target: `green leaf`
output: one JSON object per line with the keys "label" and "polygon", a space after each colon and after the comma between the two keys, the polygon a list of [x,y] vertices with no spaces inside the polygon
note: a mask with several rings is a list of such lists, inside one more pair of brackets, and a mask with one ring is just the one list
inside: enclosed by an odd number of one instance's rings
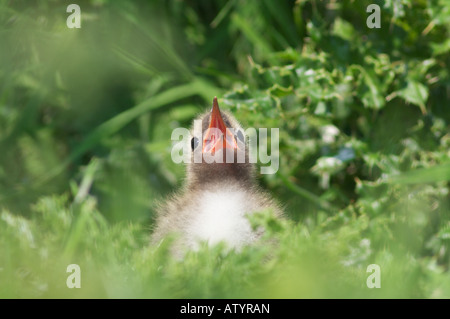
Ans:
{"label": "green leaf", "polygon": [[355,35],[355,30],[352,24],[338,17],[335,21],[332,33],[346,40],[351,41],[354,39]]}
{"label": "green leaf", "polygon": [[407,85],[407,87],[397,92],[398,96],[402,97],[406,101],[415,105],[419,106],[423,114],[427,113],[426,112],[425,104],[428,98],[429,93],[428,88],[424,85],[418,82],[410,80]]}
{"label": "green leaf", "polygon": [[361,99],[364,105],[368,108],[379,109],[383,108],[385,104],[385,100],[382,94],[381,89],[381,85],[379,79],[373,71],[369,69],[365,70],[362,66],[358,65],[357,66],[353,66],[361,72],[363,76],[362,95]]}
{"label": "green leaf", "polygon": [[433,52],[433,55],[439,55],[444,54],[450,51],[450,37],[443,42],[437,43],[431,43],[431,47]]}

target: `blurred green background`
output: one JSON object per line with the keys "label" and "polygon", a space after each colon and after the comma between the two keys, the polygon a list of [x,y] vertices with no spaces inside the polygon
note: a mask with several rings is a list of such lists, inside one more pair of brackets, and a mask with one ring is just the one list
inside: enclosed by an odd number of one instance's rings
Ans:
{"label": "blurred green background", "polygon": [[[81,29],[69,29],[66,25],[68,1],[0,1],[0,298],[100,297],[255,298],[450,298],[450,74],[450,6],[447,0],[420,1],[400,0],[374,1],[221,1],[114,1],[104,0],[76,1],[81,8]],[[168,255],[170,242],[158,247],[148,246],[156,203],[178,188],[184,180],[184,166],[174,164],[170,157],[172,128],[189,126],[196,115],[210,107],[213,96],[218,96],[220,106],[233,112],[244,127],[280,127],[280,168],[277,174],[260,176],[259,182],[284,206],[289,220],[279,222],[263,212],[251,222],[267,226],[267,242],[279,241],[277,248],[265,243],[227,254],[221,245],[191,253],[181,263]],[[82,268],[82,289],[66,288],[66,267],[73,262]],[[373,2],[381,7],[381,29],[368,29],[366,7]],[[381,289],[368,289],[366,266],[375,263],[381,266]]]}

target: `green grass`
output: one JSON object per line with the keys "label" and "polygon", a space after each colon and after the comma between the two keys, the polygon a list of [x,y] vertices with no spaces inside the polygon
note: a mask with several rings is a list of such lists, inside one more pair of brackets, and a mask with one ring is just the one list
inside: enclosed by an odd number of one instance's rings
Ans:
{"label": "green grass", "polygon": [[[381,8],[381,29],[366,28],[366,6],[374,1],[266,1],[78,1],[82,11],[82,29],[66,29],[66,2],[48,0],[31,5],[26,1],[0,1],[0,239],[0,298],[450,298],[450,111],[450,45],[450,8],[446,1],[375,1]],[[156,203],[178,188],[184,179],[184,167],[170,161],[171,133],[174,127],[189,127],[194,117],[210,106],[213,96],[218,96],[221,107],[232,111],[245,127],[276,127],[280,129],[280,168],[278,174],[261,176],[258,182],[285,206],[286,220],[275,220],[269,212],[262,212],[251,220],[255,227],[262,225],[268,230],[262,241],[239,252],[229,252],[220,245],[189,253],[183,261],[170,257],[170,237],[157,247],[149,245]],[[68,264],[81,266],[81,289],[68,289],[66,284]],[[369,264],[381,266],[381,289],[369,289],[366,285]]]}

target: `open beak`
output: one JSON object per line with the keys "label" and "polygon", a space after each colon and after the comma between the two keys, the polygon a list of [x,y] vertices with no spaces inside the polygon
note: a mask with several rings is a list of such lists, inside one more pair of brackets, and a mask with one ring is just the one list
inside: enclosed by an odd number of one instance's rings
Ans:
{"label": "open beak", "polygon": [[208,152],[212,154],[221,149],[238,149],[238,146],[236,140],[231,131],[227,129],[220,112],[218,104],[217,97],[214,97],[213,102],[213,107],[212,107],[210,123],[203,140],[203,147],[202,152],[204,153]]}

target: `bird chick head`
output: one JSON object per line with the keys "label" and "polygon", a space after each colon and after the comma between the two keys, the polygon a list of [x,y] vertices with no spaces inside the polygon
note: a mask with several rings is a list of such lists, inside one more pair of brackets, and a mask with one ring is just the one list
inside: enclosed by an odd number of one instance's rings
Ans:
{"label": "bird chick head", "polygon": [[214,97],[212,109],[202,114],[196,118],[201,124],[201,132],[195,128],[195,120],[194,127],[190,132],[191,160],[188,166],[188,181],[194,184],[207,184],[211,182],[225,181],[233,179],[242,183],[251,183],[253,174],[253,165],[249,163],[248,150],[243,128],[231,113],[219,109],[217,98]]}

